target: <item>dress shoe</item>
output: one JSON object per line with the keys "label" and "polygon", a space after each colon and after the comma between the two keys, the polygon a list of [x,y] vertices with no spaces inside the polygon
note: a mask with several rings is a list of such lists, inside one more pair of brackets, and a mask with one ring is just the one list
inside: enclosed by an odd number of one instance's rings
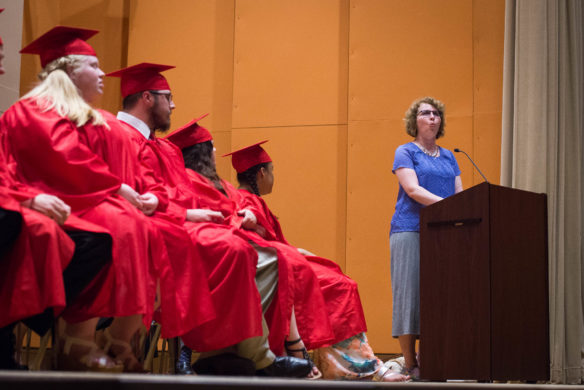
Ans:
{"label": "dress shoe", "polygon": [[302,359],[289,356],[283,357],[276,357],[272,364],[255,372],[259,376],[282,377],[289,377],[304,378],[312,371],[312,367],[309,361]]}
{"label": "dress shoe", "polygon": [[175,366],[175,373],[178,375],[193,375],[195,374],[191,367],[191,358],[192,350],[185,346],[182,346]]}
{"label": "dress shoe", "polygon": [[222,354],[200,359],[195,362],[192,367],[196,374],[203,375],[241,376],[251,376],[255,375],[255,366],[254,362],[246,358],[241,357],[232,353],[226,353]]}
{"label": "dress shoe", "polygon": [[192,369],[190,364],[186,362],[184,362],[178,361],[175,366],[175,374],[180,375],[194,375],[195,373]]}

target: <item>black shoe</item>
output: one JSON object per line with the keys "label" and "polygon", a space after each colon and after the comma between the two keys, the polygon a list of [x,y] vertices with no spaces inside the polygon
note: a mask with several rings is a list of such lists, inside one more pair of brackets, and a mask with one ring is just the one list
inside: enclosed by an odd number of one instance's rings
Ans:
{"label": "black shoe", "polygon": [[192,369],[190,363],[179,361],[178,361],[175,366],[175,373],[178,375],[194,375],[195,373]]}
{"label": "black shoe", "polygon": [[287,356],[283,357],[276,357],[272,364],[256,372],[257,376],[284,377],[291,377],[302,378],[307,377],[312,370],[312,366],[309,361],[303,359]]}
{"label": "black shoe", "polygon": [[200,375],[212,375],[235,376],[251,376],[255,375],[255,366],[254,362],[250,360],[231,353],[226,353],[213,356],[207,358],[199,359],[194,363],[192,367],[195,372]]}
{"label": "black shoe", "polygon": [[179,375],[194,375],[194,372],[191,367],[191,358],[192,350],[185,346],[182,346],[175,366],[175,373]]}

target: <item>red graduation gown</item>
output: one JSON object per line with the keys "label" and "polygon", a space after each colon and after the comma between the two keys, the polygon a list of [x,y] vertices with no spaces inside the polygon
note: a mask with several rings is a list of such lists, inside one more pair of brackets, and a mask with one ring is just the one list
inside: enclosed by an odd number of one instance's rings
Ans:
{"label": "red graduation gown", "polygon": [[257,261],[257,254],[251,245],[239,236],[236,230],[227,225],[211,223],[194,223],[185,221],[187,209],[196,208],[180,150],[168,141],[160,139],[147,140],[131,125],[123,125],[137,145],[141,145],[139,159],[154,171],[155,175],[163,180],[163,184],[169,195],[170,202],[167,211],[176,221],[180,221],[188,232],[199,256],[203,259],[203,264],[216,314],[216,318],[199,326],[181,337],[188,347],[201,352],[219,349],[236,344],[245,339],[261,335],[261,306],[260,297],[255,284],[255,272]]}
{"label": "red graduation gown", "polygon": [[155,176],[154,172],[138,159],[139,148],[130,138],[124,124],[109,112],[101,111],[110,128],[92,126],[80,128],[80,140],[105,161],[112,173],[119,177],[122,182],[130,186],[140,193],[151,192],[159,198],[158,210],[148,219],[148,223],[153,226],[158,245],[163,245],[169,256],[157,265],[157,275],[160,279],[161,307],[159,319],[162,325],[162,336],[166,338],[176,337],[214,318],[215,316],[205,273],[202,263],[203,259],[198,255],[186,230],[166,214],[169,200],[165,188],[160,184],[161,180]]}
{"label": "red graduation gown", "polygon": [[294,248],[276,241],[269,241],[262,238],[257,233],[240,228],[242,218],[235,213],[241,209],[241,194],[229,183],[222,179],[222,184],[227,196],[215,188],[211,181],[191,169],[187,169],[193,191],[196,195],[197,202],[200,208],[206,208],[222,212],[227,218],[229,223],[236,228],[248,239],[263,247],[271,247],[277,250],[279,275],[278,298],[271,306],[265,316],[270,330],[269,340],[271,350],[278,355],[284,354],[284,342],[289,332],[290,320],[293,306],[296,319],[304,344],[310,349],[318,348],[332,343],[334,336],[327,314],[324,299],[315,274],[302,255]]}
{"label": "red graduation gown", "polygon": [[72,208],[72,215],[80,218],[68,218],[65,227],[96,231],[95,225],[109,233],[113,239],[113,252],[111,266],[104,269],[80,295],[76,302],[65,309],[63,315],[66,320],[74,322],[96,317],[115,317],[141,314],[145,325],[150,326],[154,299],[152,260],[163,254],[150,245],[149,233],[145,217],[124,199],[116,194],[120,186],[120,180],[108,170],[108,166],[79,140],[78,129],[74,123],[52,111],[42,112],[33,100],[27,99],[18,102],[8,109],[0,119],[1,143],[11,172],[16,180],[41,192],[58,196]]}
{"label": "red graduation gown", "polygon": [[[326,304],[328,315],[334,331],[334,344],[357,334],[366,331],[366,323],[358,291],[357,283],[344,274],[338,265],[330,260],[315,256],[306,256],[305,259],[314,271],[319,281]],[[241,207],[251,209],[258,219],[258,223],[266,229],[266,240],[277,241],[294,249],[285,239],[278,221],[262,198],[243,189],[238,191],[242,194]],[[299,322],[299,332],[303,336],[303,326]]]}
{"label": "red graduation gown", "polygon": [[11,248],[0,261],[0,300],[2,307],[0,319],[0,328],[42,312],[46,309],[52,307],[55,315],[59,315],[65,306],[66,301],[62,273],[72,258],[74,250],[74,243],[60,227],[51,219],[35,211],[20,206],[18,199],[23,200],[33,197],[35,195],[23,193],[14,189],[16,187],[6,171],[6,162],[0,152],[0,207],[20,214],[22,218],[22,224],[19,235]]}

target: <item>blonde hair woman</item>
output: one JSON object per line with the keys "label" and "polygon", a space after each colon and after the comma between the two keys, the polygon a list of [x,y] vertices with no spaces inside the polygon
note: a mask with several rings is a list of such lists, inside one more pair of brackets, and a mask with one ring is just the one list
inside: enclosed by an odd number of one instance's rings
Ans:
{"label": "blonde hair woman", "polygon": [[[24,48],[21,52],[40,55],[43,70],[39,76],[41,82],[6,112],[0,120],[0,139],[14,176],[21,182],[43,192],[57,196],[70,206],[74,218],[71,225],[66,221],[65,228],[107,232],[113,237],[112,262],[81,295],[64,310],[63,317],[67,322],[59,349],[59,365],[64,369],[114,371],[122,368],[126,371],[143,371],[128,342],[142,324],[150,325],[152,316],[156,281],[151,279],[150,264],[167,255],[149,239],[150,231],[143,215],[132,204],[142,208],[140,196],[110,172],[102,160],[80,142],[77,130],[80,126],[106,126],[102,115],[89,105],[103,92],[103,75],[94,49],[86,41],[98,31],[58,26],[51,30]],[[116,317],[112,325],[105,333],[100,348],[93,342],[97,317]]]}

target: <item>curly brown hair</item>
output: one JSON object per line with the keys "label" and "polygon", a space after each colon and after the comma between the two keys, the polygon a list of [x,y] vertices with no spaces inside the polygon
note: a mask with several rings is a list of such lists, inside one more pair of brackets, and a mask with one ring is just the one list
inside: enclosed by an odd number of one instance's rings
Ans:
{"label": "curly brown hair", "polygon": [[191,169],[196,172],[209,179],[213,184],[215,188],[225,194],[226,194],[222,184],[221,179],[217,173],[215,164],[213,160],[213,149],[214,147],[212,141],[207,141],[183,148],[182,151],[185,167]]}
{"label": "curly brown hair", "polygon": [[430,104],[439,112],[441,119],[440,127],[436,136],[436,140],[437,139],[445,135],[445,115],[444,117],[445,110],[445,105],[440,101],[432,97],[424,97],[414,101],[408,109],[405,114],[404,120],[406,132],[411,136],[415,138],[417,135],[417,117],[419,106],[424,103]]}

